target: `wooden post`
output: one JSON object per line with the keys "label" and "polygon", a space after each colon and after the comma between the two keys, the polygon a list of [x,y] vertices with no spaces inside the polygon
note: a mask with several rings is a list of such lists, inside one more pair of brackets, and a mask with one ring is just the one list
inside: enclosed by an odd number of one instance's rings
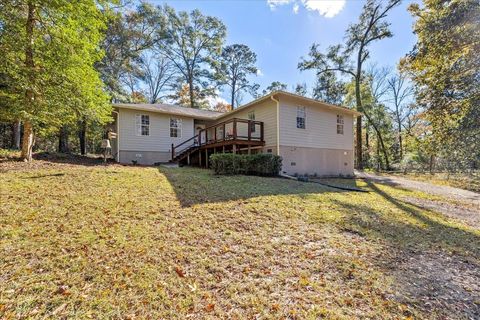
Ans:
{"label": "wooden post", "polygon": [[214,142],[218,141],[217,140],[217,127],[215,127],[214,130]]}
{"label": "wooden post", "polygon": [[261,133],[260,136],[261,141],[264,141],[264,124],[262,121],[260,124]]}
{"label": "wooden post", "polygon": [[174,144],[172,142],[171,147],[171,156],[172,162],[175,156]]}
{"label": "wooden post", "polygon": [[205,164],[205,165],[208,170],[208,164],[209,166],[208,161],[208,150],[206,147],[205,152],[205,159],[206,157]]}
{"label": "wooden post", "polygon": [[252,154],[251,153],[251,147],[252,146],[248,145],[248,150],[247,148],[248,152],[248,155]]}
{"label": "wooden post", "polygon": [[236,153],[236,148],[237,150],[236,145],[237,144],[233,144],[233,150],[232,150],[235,155]]}
{"label": "wooden post", "polygon": [[187,164],[190,165],[190,153],[188,153],[187,158]]}
{"label": "wooden post", "polygon": [[224,122],[223,127],[223,140],[225,140],[226,134],[226,126]]}
{"label": "wooden post", "polygon": [[198,153],[199,155],[199,166],[202,167],[202,153],[200,149]]}
{"label": "wooden post", "polygon": [[233,120],[233,139],[236,140],[237,138],[237,122],[235,117]]}
{"label": "wooden post", "polygon": [[254,125],[251,120],[248,120],[248,141],[252,140],[251,139],[252,124]]}
{"label": "wooden post", "polygon": [[223,145],[222,148],[222,153],[225,153],[225,145]]}

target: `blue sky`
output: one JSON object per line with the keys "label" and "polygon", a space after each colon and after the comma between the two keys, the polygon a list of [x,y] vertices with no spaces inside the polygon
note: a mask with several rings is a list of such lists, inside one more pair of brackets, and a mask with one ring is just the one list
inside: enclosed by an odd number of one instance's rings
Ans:
{"label": "blue sky", "polygon": [[[248,45],[257,55],[257,66],[261,71],[261,75],[251,79],[260,84],[262,90],[273,81],[279,81],[288,84],[290,90],[296,83],[306,83],[309,88],[314,84],[314,72],[300,72],[296,67],[302,56],[306,56],[312,43],[317,42],[324,48],[330,45],[342,42],[345,31],[349,24],[357,21],[362,8],[365,2],[361,0],[272,0],[276,3],[270,3],[266,0],[257,0],[177,1],[161,1],[149,0],[154,4],[167,3],[176,9],[189,11],[198,8],[205,14],[215,16],[221,19],[227,27],[227,44],[240,43]],[[394,36],[389,39],[379,41],[371,46],[371,57],[368,63],[375,63],[379,66],[390,66],[394,68],[401,57],[410,51],[414,44],[416,39],[412,31],[413,20],[406,7],[413,1],[404,1],[401,5],[392,10],[388,18]],[[243,102],[247,102],[251,98],[246,96]]]}

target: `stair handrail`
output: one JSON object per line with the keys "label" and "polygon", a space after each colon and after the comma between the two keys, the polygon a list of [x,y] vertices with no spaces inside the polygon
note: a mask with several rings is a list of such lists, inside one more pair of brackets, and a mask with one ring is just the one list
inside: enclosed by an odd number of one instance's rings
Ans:
{"label": "stair handrail", "polygon": [[[191,141],[192,140],[194,140],[199,137],[199,135],[197,134],[189,139],[175,146],[173,143],[171,144],[172,160],[175,158],[176,152],[180,146],[181,146]],[[194,143],[191,145],[189,147],[196,145],[195,140]],[[184,149],[187,149],[188,147],[187,148]]]}

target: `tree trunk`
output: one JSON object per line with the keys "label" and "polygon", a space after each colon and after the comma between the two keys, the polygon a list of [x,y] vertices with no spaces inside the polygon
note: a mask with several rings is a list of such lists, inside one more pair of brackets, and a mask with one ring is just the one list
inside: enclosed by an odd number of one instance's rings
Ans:
{"label": "tree trunk", "polygon": [[190,104],[191,109],[192,108],[195,108],[195,103],[193,83],[193,79],[189,79],[189,83],[188,81],[189,87]]}
{"label": "tree trunk", "polygon": [[[355,86],[356,106],[358,112],[363,112],[363,108],[360,89],[362,72],[362,58],[361,60],[363,49],[363,44],[359,49],[357,59],[357,67],[355,79]],[[359,169],[363,169],[362,144],[362,121],[361,116],[357,117],[356,132],[356,139],[357,151],[356,149],[357,167]]]}
{"label": "tree trunk", "polygon": [[434,170],[434,166],[435,156],[432,154],[430,157],[429,170],[430,174],[433,174]]}
{"label": "tree trunk", "polygon": [[15,149],[19,150],[21,145],[21,123],[20,121],[16,121],[13,125],[13,131],[12,148]]}
{"label": "tree trunk", "polygon": [[32,160],[33,154],[34,136],[33,129],[32,125],[30,121],[24,121],[24,130],[22,147],[22,151],[21,156],[23,160],[29,162]]}
{"label": "tree trunk", "polygon": [[86,120],[82,120],[79,124],[78,139],[79,137],[80,152],[83,156],[84,155],[87,153],[86,146],[87,140],[86,142],[86,137],[87,125]]}
{"label": "tree trunk", "polygon": [[58,152],[63,153],[68,153],[70,152],[69,148],[68,137],[68,129],[64,126],[60,128],[59,135],[59,139]]}
{"label": "tree trunk", "polygon": [[[34,37],[33,39],[35,7],[30,1],[28,4],[28,12],[26,24],[26,40],[27,38],[25,49],[25,65],[28,75],[27,77],[28,81],[25,92],[25,105],[26,109],[33,110],[35,101],[34,87],[35,85],[35,66],[33,57],[34,53],[33,51]],[[34,133],[32,124],[30,119],[26,119],[24,122],[24,132],[21,156],[22,160],[30,162],[32,159],[32,155],[34,140]]]}

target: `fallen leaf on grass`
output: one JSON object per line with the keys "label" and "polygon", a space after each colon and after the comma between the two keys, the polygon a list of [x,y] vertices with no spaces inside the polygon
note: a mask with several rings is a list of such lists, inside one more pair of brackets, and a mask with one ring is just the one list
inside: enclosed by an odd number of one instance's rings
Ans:
{"label": "fallen leaf on grass", "polygon": [[213,311],[215,307],[215,304],[211,303],[209,304],[205,307],[205,309],[208,313],[209,312]]}
{"label": "fallen leaf on grass", "polygon": [[179,277],[183,278],[185,277],[185,273],[180,267],[176,266],[175,269],[175,271]]}

